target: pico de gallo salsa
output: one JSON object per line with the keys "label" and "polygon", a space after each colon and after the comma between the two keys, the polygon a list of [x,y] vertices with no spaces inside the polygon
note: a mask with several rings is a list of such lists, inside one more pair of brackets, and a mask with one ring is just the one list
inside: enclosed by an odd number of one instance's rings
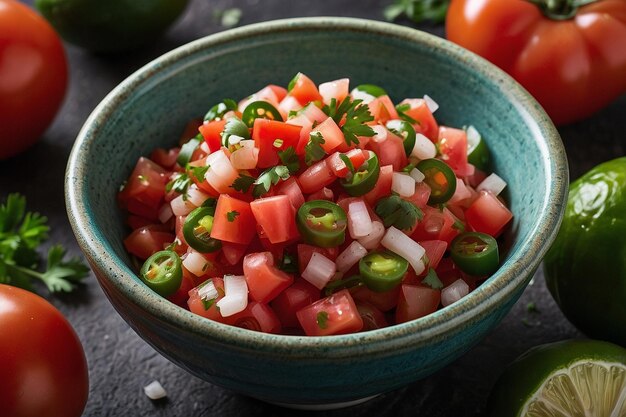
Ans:
{"label": "pico de gallo salsa", "polygon": [[203,118],[189,123],[176,147],[154,150],[149,157],[141,157],[117,196],[121,206],[128,213],[127,224],[133,230],[123,243],[130,254],[144,262],[139,272],[141,280],[158,294],[200,316],[226,324],[269,333],[321,336],[372,330],[420,318],[460,300],[499,268],[499,256],[497,239],[513,217],[500,195],[506,184],[496,173],[489,173],[489,151],[479,132],[472,126],[459,128],[440,125],[433,115],[439,106],[430,97],[408,98],[395,105],[382,87],[365,83],[350,90],[348,78],[317,84],[299,72],[286,88],[271,84],[241,101],[225,99],[211,107]]}

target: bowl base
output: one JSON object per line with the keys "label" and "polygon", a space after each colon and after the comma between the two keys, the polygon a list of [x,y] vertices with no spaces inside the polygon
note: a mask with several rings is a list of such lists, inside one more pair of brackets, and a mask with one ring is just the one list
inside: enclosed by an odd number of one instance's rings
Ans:
{"label": "bowl base", "polygon": [[349,407],[361,404],[377,397],[382,394],[376,394],[371,396],[343,402],[330,403],[314,404],[309,404],[289,403],[269,401],[263,400],[266,402],[283,407],[293,409],[299,410],[316,411],[322,411],[338,409]]}

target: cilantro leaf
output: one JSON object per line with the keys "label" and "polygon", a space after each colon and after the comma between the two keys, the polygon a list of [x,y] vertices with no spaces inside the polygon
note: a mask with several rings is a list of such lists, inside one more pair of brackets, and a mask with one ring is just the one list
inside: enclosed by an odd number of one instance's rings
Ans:
{"label": "cilantro leaf", "polygon": [[185,195],[189,187],[192,183],[192,181],[186,173],[179,173],[175,178],[166,184],[166,191],[169,192],[173,190],[178,193]]}
{"label": "cilantro leaf", "polygon": [[235,180],[231,186],[233,188],[237,191],[244,193],[246,193],[256,180],[254,178],[245,174],[240,174],[238,178],[236,179]]}
{"label": "cilantro leaf", "polygon": [[227,220],[230,222],[234,222],[235,218],[240,214],[238,211],[234,210],[233,211],[227,212],[226,217],[227,215]]}
{"label": "cilantro leaf", "polygon": [[47,218],[37,213],[26,212],[26,198],[18,194],[12,194],[7,197],[6,203],[0,206],[0,283],[12,285],[27,289],[32,290],[31,282],[34,278],[43,281],[51,292],[72,291],[78,282],[87,275],[89,269],[77,257],[64,262],[65,251],[61,245],[54,245],[49,249],[46,268],[42,273],[36,270],[40,260],[36,248],[48,238],[49,227],[47,225]]}
{"label": "cilantro leaf", "polygon": [[328,312],[327,312],[323,310],[318,312],[316,316],[316,320],[317,324],[320,329],[326,329],[328,326],[328,321],[329,317]]}
{"label": "cilantro leaf", "polygon": [[443,288],[443,284],[440,280],[434,269],[430,268],[429,269],[427,274],[425,277],[421,282],[429,286],[434,289],[439,289]]}
{"label": "cilantro leaf", "polygon": [[399,104],[395,107],[398,114],[400,118],[401,119],[408,122],[412,124],[421,124],[416,120],[406,114],[406,111],[410,110],[411,107],[409,103],[405,103],[403,104]]}
{"label": "cilantro leaf", "polygon": [[375,208],[375,212],[380,216],[383,221],[385,228],[393,226],[401,230],[408,230],[415,226],[416,223],[423,218],[423,212],[416,206],[412,203],[403,199],[396,195],[393,195],[380,199]]}
{"label": "cilantro leaf", "polygon": [[364,123],[375,120],[370,112],[368,105],[362,105],[362,100],[358,99],[351,101],[350,97],[346,97],[338,107],[336,100],[333,98],[328,106],[324,106],[323,111],[331,117],[339,126],[345,115],[345,122],[341,127],[345,140],[348,145],[359,143],[358,136],[362,136],[371,137],[375,135],[374,129]]}
{"label": "cilantro leaf", "polygon": [[207,166],[192,166],[188,165],[187,167],[187,171],[196,178],[197,181],[201,183],[205,181],[205,175],[208,170],[211,167]]}
{"label": "cilantro leaf", "polygon": [[286,166],[290,173],[296,173],[300,168],[300,163],[294,147],[291,146],[282,151],[278,151],[278,155],[282,163],[282,164]]}
{"label": "cilantro leaf", "polygon": [[268,192],[272,185],[276,185],[281,180],[287,180],[290,176],[289,170],[286,166],[282,165],[277,165],[277,166],[270,168],[266,170],[254,181],[254,185],[252,193],[254,197],[259,197]]}
{"label": "cilantro leaf", "polygon": [[321,145],[325,143],[325,141],[321,132],[311,132],[309,142],[305,146],[305,163],[309,166],[318,161],[322,159],[326,154],[324,150]]}
{"label": "cilantro leaf", "polygon": [[354,166],[352,162],[348,156],[340,152],[339,157],[345,164],[351,174],[354,174],[355,170]]}
{"label": "cilantro leaf", "polygon": [[404,15],[409,19],[417,23],[427,20],[437,23],[444,21],[450,0],[395,0],[395,2],[385,7],[383,14],[388,21],[394,21],[402,15]]}

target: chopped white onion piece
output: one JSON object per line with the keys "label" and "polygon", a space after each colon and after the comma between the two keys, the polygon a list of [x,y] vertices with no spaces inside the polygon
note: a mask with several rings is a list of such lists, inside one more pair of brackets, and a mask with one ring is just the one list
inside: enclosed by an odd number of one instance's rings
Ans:
{"label": "chopped white onion piece", "polygon": [[288,95],[279,103],[278,108],[279,111],[282,111],[288,114],[292,111],[296,111],[302,108],[302,106],[296,98],[290,95]]}
{"label": "chopped white onion piece", "polygon": [[206,141],[202,141],[201,145],[200,143],[200,148],[203,152],[207,154],[207,155],[211,153],[210,149],[207,142]]}
{"label": "chopped white onion piece", "polygon": [[457,177],[456,183],[456,187],[455,192],[448,202],[450,204],[454,204],[469,198],[471,197],[471,193],[463,180]]}
{"label": "chopped white onion piece", "polygon": [[355,240],[337,257],[336,262],[336,267],[339,272],[344,272],[348,271],[351,267],[358,263],[360,259],[367,255],[368,250],[362,246],[359,242]]}
{"label": "chopped white onion piece", "polygon": [[179,196],[173,199],[170,203],[173,214],[177,216],[188,215],[192,210],[197,207],[189,201],[183,198],[183,195],[179,195]]}
{"label": "chopped white onion piece", "polygon": [[478,185],[476,190],[480,192],[481,191],[491,191],[494,195],[498,195],[506,188],[507,184],[503,179],[496,174],[493,173],[488,176]]}
{"label": "chopped white onion piece", "polygon": [[314,252],[308,264],[302,273],[302,277],[310,283],[319,289],[322,290],[334,275],[336,271],[336,263],[319,253]]}
{"label": "chopped white onion piece", "polygon": [[228,188],[238,176],[238,172],[232,165],[229,159],[222,149],[207,156],[206,163],[209,168],[205,174],[205,178],[210,185],[219,192],[224,192],[228,191]]}
{"label": "chopped white onion piece", "polygon": [[363,104],[368,104],[376,98],[376,97],[365,92],[361,90],[355,89],[353,89],[350,94],[351,94],[353,100],[361,99]]}
{"label": "chopped white onion piece", "polygon": [[417,133],[414,147],[410,155],[421,160],[433,158],[435,157],[437,153],[436,148],[433,142],[421,133]]}
{"label": "chopped white onion piece", "polygon": [[348,228],[350,236],[354,239],[367,236],[372,230],[372,222],[367,207],[363,201],[354,201],[349,204],[347,216],[348,216]]}
{"label": "chopped white onion piece", "polygon": [[454,282],[441,290],[441,304],[445,307],[459,300],[465,296],[469,293],[469,287],[467,283],[461,279],[459,279]]}
{"label": "chopped white onion piece", "polygon": [[402,257],[408,261],[415,271],[417,275],[421,274],[425,268],[422,258],[425,253],[425,249],[411,238],[393,226],[391,226],[386,232],[381,242],[382,246]]}
{"label": "chopped white onion piece", "polygon": [[388,135],[388,131],[385,126],[379,125],[374,125],[376,126],[371,126],[372,130],[376,133],[375,134],[371,139],[373,142],[377,143],[382,142],[386,140]]}
{"label": "chopped white onion piece", "polygon": [[416,183],[423,182],[424,178],[425,180],[425,175],[420,171],[416,168],[414,168],[410,171],[409,175],[414,179]]}
{"label": "chopped white onion piece", "polygon": [[197,207],[201,206],[209,197],[209,195],[205,193],[198,188],[196,184],[192,184],[188,189],[187,194],[187,200],[192,204]]}
{"label": "chopped white onion piece", "polygon": [[209,266],[209,262],[203,255],[196,251],[190,249],[183,260],[182,263],[185,268],[193,274],[197,276],[202,276],[205,272],[208,266]]}
{"label": "chopped white onion piece", "polygon": [[396,192],[402,197],[410,197],[414,195],[415,191],[415,186],[416,182],[414,178],[406,174],[397,172],[393,172],[392,177],[392,191]]}
{"label": "chopped white onion piece", "polygon": [[318,90],[323,99],[323,104],[330,104],[332,99],[338,97],[339,99],[337,100],[338,104],[348,95],[349,80],[350,79],[346,78],[336,80],[327,82],[320,84]]}
{"label": "chopped white onion piece", "polygon": [[152,400],[158,400],[166,397],[167,393],[159,382],[155,380],[146,386],[144,388],[144,392],[146,396]]}
{"label": "chopped white onion piece", "polygon": [[479,132],[477,131],[473,125],[471,125],[466,129],[466,133],[468,150],[475,148],[481,140],[481,136]]}
{"label": "chopped white onion piece", "polygon": [[236,135],[231,135],[228,137],[228,141],[229,145],[235,145],[241,142],[244,138],[240,136]]}
{"label": "chopped white onion piece", "polygon": [[216,287],[212,280],[208,280],[202,284],[198,290],[198,295],[200,299],[205,300],[210,300],[218,298],[218,292]]}
{"label": "chopped white onion piece", "polygon": [[383,236],[385,232],[384,224],[379,221],[372,221],[372,232],[366,236],[357,240],[362,246],[368,250],[372,250],[378,247]]}
{"label": "chopped white onion piece", "polygon": [[158,215],[159,221],[164,224],[165,223],[169,221],[172,217],[173,216],[173,212],[170,204],[165,203],[160,207]]}
{"label": "chopped white onion piece", "polygon": [[241,170],[255,169],[258,161],[259,149],[255,148],[253,140],[244,140],[239,143],[243,146],[236,150],[231,154],[230,159],[232,165],[234,169]]}
{"label": "chopped white onion piece", "polygon": [[216,304],[219,309],[222,316],[226,318],[242,311],[247,307],[248,299],[248,288],[245,276],[225,275],[224,278],[224,286],[225,296]]}
{"label": "chopped white onion piece", "polygon": [[423,97],[424,100],[431,113],[434,113],[439,107],[438,103],[434,101],[431,97],[425,94]]}

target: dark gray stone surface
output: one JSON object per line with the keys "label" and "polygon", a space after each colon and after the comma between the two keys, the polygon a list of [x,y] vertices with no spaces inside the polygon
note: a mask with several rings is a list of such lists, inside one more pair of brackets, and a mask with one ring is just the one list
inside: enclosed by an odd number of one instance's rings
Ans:
{"label": "dark gray stone surface", "polygon": [[[90,369],[90,396],[84,416],[293,416],[297,415],[362,416],[408,416],[455,417],[480,415],[492,385],[504,366],[531,346],[567,338],[582,337],[565,319],[545,288],[542,271],[536,277],[507,317],[485,340],[467,354],[440,372],[400,390],[385,394],[365,404],[338,411],[319,413],[288,410],[235,394],[195,378],[164,359],[133,332],[112,308],[92,275],[86,281],[86,285],[74,294],[50,297],[45,290],[39,291],[64,313],[76,330],[84,346]],[[142,50],[125,55],[99,57],[66,44],[71,74],[69,91],[58,117],[39,143],[21,156],[0,163],[0,197],[5,198],[8,193],[19,191],[27,196],[29,209],[48,215],[52,230],[50,242],[63,243],[74,256],[80,253],[66,217],[63,186],[65,165],[75,137],[89,114],[101,99],[117,84],[133,71],[164,52],[192,40],[224,29],[215,22],[213,12],[231,7],[240,7],[243,11],[242,24],[287,17],[323,15],[336,15],[382,19],[382,8],[392,0],[325,0],[321,1],[293,0],[216,0],[212,1],[192,0],[184,15],[167,34]],[[601,162],[626,154],[626,95],[589,120],[559,129],[569,156],[572,179]],[[144,394],[142,388],[155,379],[160,381],[168,392],[167,400],[152,403]],[[418,28],[443,36],[443,27],[426,24]],[[534,301],[539,312],[530,314],[525,306]]]}

